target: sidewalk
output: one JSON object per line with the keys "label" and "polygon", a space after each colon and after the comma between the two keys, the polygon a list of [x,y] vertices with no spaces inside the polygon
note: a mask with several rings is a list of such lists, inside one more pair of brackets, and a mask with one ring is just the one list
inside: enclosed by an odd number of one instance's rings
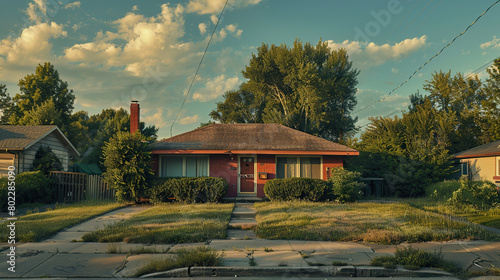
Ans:
{"label": "sidewalk", "polygon": [[[109,213],[63,231],[43,242],[19,244],[16,248],[16,273],[7,270],[7,250],[1,251],[0,278],[70,277],[88,277],[97,278],[126,277],[132,275],[138,267],[153,259],[171,255],[181,248],[207,246],[224,253],[224,267],[206,269],[202,268],[192,268],[189,273],[208,276],[215,274],[222,276],[226,273],[238,273],[230,276],[244,276],[249,273],[277,273],[279,277],[299,277],[300,273],[304,273],[313,278],[312,272],[325,273],[358,273],[354,276],[373,276],[373,273],[379,273],[381,268],[367,267],[373,257],[395,253],[396,245],[384,245],[319,241],[267,240],[254,238],[214,240],[208,243],[151,245],[119,243],[96,243],[70,242],[81,237],[87,231],[91,231],[107,223],[122,220],[134,213],[144,210],[139,207],[127,207]],[[412,244],[413,247],[427,251],[442,251],[446,259],[458,263],[461,267],[484,271],[491,266],[500,267],[500,242],[470,241],[456,241],[452,242],[432,242]],[[332,266],[333,261],[349,264],[342,271]],[[155,254],[132,254],[139,251],[158,252]],[[189,271],[185,269],[177,276],[182,276]],[[445,279],[456,279],[450,275]],[[328,274],[321,274],[321,280]]]}

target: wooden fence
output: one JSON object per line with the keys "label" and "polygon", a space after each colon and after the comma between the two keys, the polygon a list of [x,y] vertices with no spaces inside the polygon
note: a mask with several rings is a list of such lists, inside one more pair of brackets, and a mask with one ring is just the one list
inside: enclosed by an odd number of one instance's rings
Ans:
{"label": "wooden fence", "polygon": [[108,187],[100,175],[89,175],[82,173],[55,171],[50,173],[54,181],[52,184],[53,197],[56,202],[61,202],[72,203],[87,200],[115,200],[115,190]]}

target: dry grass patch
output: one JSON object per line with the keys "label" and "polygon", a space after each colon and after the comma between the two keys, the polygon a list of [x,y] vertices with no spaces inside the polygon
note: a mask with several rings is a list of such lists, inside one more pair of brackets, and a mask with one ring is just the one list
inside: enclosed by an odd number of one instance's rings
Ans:
{"label": "dry grass patch", "polygon": [[361,241],[386,244],[398,244],[402,242],[443,241],[458,239],[492,239],[499,236],[485,231],[480,228],[437,213],[432,213],[415,208],[403,203],[393,203],[389,204],[369,203],[340,204],[295,201],[291,202],[270,202],[256,203],[257,214],[256,218],[258,224],[256,232],[259,237],[269,239],[344,241]]}
{"label": "dry grass patch", "polygon": [[118,242],[158,244],[168,243],[204,242],[213,239],[222,239],[226,238],[226,231],[234,204],[217,204],[213,203],[199,204],[189,204],[165,203],[141,212],[124,221],[110,225],[103,229],[83,235],[82,240],[89,242]]}

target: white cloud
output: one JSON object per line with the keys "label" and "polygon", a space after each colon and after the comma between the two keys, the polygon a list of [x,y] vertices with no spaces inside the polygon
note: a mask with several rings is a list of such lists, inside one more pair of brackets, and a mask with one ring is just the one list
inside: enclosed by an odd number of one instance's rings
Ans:
{"label": "white cloud", "polygon": [[33,2],[29,3],[28,2],[28,7],[26,11],[24,12],[28,15],[29,20],[35,23],[41,23],[47,20],[47,8],[46,4],[44,0],[33,0]]}
{"label": "white cloud", "polygon": [[230,24],[226,26],[225,29],[230,32],[233,33],[236,31],[237,25],[231,24]]}
{"label": "white cloud", "polygon": [[[148,125],[154,125],[158,128],[162,128],[167,127],[168,123],[165,119],[164,112],[164,111],[161,107],[156,113],[152,115],[148,115],[144,114],[146,110],[141,110],[144,116],[141,116],[142,121],[143,121]],[[166,114],[169,115],[171,114]]]}
{"label": "white cloud", "polygon": [[28,27],[23,30],[18,38],[14,38],[10,37],[1,41],[0,42],[0,57],[4,56],[8,62],[24,65],[43,62],[42,60],[50,58],[51,54],[52,44],[48,41],[53,38],[63,37],[67,36],[67,32],[63,30],[63,26],[53,22],[51,23],[42,23]]}
{"label": "white cloud", "polygon": [[205,34],[207,30],[207,25],[204,23],[200,23],[198,26],[201,35]]}
{"label": "white cloud", "polygon": [[492,40],[487,42],[482,43],[480,46],[481,49],[492,48],[500,48],[500,38],[498,38],[494,35]]}
{"label": "white cloud", "polygon": [[116,32],[107,31],[98,33],[94,41],[82,44],[76,44],[65,50],[65,58],[70,61],[86,63],[91,62],[100,63],[105,62],[105,66],[115,66],[122,67],[138,76],[146,75],[147,69],[159,63],[174,67],[181,59],[186,60],[193,57],[197,57],[197,45],[180,41],[184,34],[184,9],[182,5],[171,7],[167,4],[162,4],[160,13],[156,16],[148,17],[130,12],[125,16],[113,22],[117,28]]}
{"label": "white cloud", "polygon": [[392,67],[391,72],[395,74],[399,73],[399,69],[397,68],[393,68]]}
{"label": "white cloud", "polygon": [[223,95],[227,91],[235,89],[240,83],[239,77],[226,78],[224,74],[223,74],[215,78],[207,80],[206,84],[204,88],[193,93],[193,100],[202,102],[206,102],[211,101]]}
{"label": "white cloud", "polygon": [[241,35],[243,31],[243,30],[238,29],[235,35],[237,37],[241,37]]}
{"label": "white cloud", "polygon": [[210,16],[211,21],[213,24],[217,24],[218,21],[218,17],[215,15],[211,15],[211,18]]}
{"label": "white cloud", "polygon": [[426,41],[428,36],[423,36],[419,38],[406,39],[393,45],[386,44],[378,45],[372,42],[368,43],[362,42],[345,40],[343,43],[337,43],[331,40],[327,41],[329,46],[332,50],[342,48],[346,49],[351,58],[358,67],[367,68],[373,66],[380,65],[388,61],[401,59],[419,50],[427,45]]}
{"label": "white cloud", "polygon": [[[220,13],[225,4],[226,0],[191,0],[187,5],[187,11],[191,13],[206,14],[216,14]],[[255,5],[261,2],[261,0],[232,0],[228,2],[226,9],[230,9],[241,8],[246,7],[251,5]]]}
{"label": "white cloud", "polygon": [[199,121],[199,117],[196,113],[196,115],[190,116],[183,118],[179,121],[179,124],[184,125],[192,124],[197,122]]}
{"label": "white cloud", "polygon": [[76,2],[69,3],[63,8],[66,9],[73,9],[77,7],[80,8],[81,2],[79,1],[74,1]]}
{"label": "white cloud", "polygon": [[137,5],[134,5],[132,9],[132,11],[138,11],[139,9]]}

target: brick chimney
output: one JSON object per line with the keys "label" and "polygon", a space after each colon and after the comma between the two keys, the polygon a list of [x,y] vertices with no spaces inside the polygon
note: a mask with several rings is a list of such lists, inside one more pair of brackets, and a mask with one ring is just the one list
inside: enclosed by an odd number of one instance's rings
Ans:
{"label": "brick chimney", "polygon": [[140,129],[140,107],[138,103],[138,101],[131,101],[130,110],[130,132],[133,133]]}

